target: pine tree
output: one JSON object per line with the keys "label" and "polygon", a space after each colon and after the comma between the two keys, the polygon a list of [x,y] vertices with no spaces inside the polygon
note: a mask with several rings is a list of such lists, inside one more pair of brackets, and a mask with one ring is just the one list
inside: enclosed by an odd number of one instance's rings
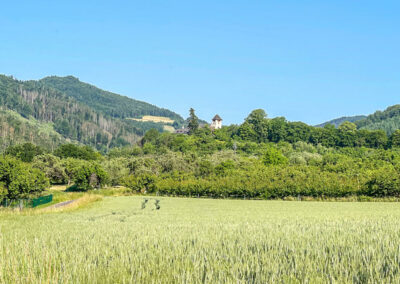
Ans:
{"label": "pine tree", "polygon": [[192,107],[189,112],[190,112],[190,114],[188,126],[189,130],[189,134],[192,134],[196,132],[199,127],[198,117],[196,116],[195,111]]}

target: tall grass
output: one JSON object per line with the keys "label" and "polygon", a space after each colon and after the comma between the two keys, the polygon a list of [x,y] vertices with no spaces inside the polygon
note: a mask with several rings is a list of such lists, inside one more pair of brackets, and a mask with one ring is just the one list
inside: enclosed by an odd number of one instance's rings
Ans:
{"label": "tall grass", "polygon": [[0,283],[274,283],[319,283],[323,282],[358,283],[400,283],[400,208],[397,203],[364,203],[264,201],[217,200],[173,198],[161,198],[161,207],[158,211],[152,205],[142,209],[143,197],[105,197],[102,202],[96,202],[86,209],[49,214],[26,216],[8,214],[0,217]]}

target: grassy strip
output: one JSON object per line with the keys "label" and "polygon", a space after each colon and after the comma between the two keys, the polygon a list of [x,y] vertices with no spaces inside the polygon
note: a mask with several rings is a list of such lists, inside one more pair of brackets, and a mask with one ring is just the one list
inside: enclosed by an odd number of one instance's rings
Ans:
{"label": "grassy strip", "polygon": [[[81,193],[77,194],[67,194],[64,196],[61,195],[54,200],[50,203],[44,204],[35,208],[26,208],[22,210],[15,208],[8,208],[0,209],[0,217],[8,216],[11,215],[15,215],[28,216],[46,213],[51,213],[69,211],[75,210],[86,207],[95,202],[100,201],[104,198],[102,195],[90,193]],[[61,207],[56,208],[52,206],[61,202],[69,201],[70,200],[76,200],[71,203]]]}
{"label": "grassy strip", "polygon": [[89,194],[85,194],[71,203],[57,208],[50,206],[45,208],[41,208],[35,211],[38,213],[49,213],[56,212],[69,211],[79,209],[87,206],[95,202],[100,201],[104,198],[101,195],[88,193]]}

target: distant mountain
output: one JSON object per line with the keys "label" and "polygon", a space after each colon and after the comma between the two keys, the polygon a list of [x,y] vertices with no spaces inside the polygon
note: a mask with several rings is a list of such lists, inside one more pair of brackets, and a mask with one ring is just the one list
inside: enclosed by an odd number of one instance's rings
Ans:
{"label": "distant mountain", "polygon": [[400,129],[400,104],[388,107],[385,111],[376,111],[375,113],[368,116],[365,119],[357,121],[356,122],[357,127],[360,129],[379,130],[377,129],[383,130],[389,135],[393,133],[395,130]]}
{"label": "distant mountain", "polygon": [[[38,81],[20,81],[8,76],[0,75],[0,150],[8,145],[23,142],[32,142],[45,147],[54,147],[66,141],[70,141],[93,146],[100,150],[106,150],[111,147],[126,145],[137,141],[148,129],[153,128],[163,131],[164,127],[174,125],[176,129],[184,123],[183,118],[171,111],[143,102],[135,100],[99,89],[94,86],[84,83],[73,77],[48,77]],[[145,115],[150,117],[155,116],[167,118],[168,123],[145,121],[139,121]]]}
{"label": "distant mountain", "polygon": [[327,122],[321,123],[323,124],[316,125],[316,127],[323,127],[326,125],[331,124],[335,126],[336,128],[344,122],[346,121],[353,122],[354,122],[362,120],[366,118],[367,117],[363,115],[360,115],[356,116],[348,116],[335,119],[331,120]]}

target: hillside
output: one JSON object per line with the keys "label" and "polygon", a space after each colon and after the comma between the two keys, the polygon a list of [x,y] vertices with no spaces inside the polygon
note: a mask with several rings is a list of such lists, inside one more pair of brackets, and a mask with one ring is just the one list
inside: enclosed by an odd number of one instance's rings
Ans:
{"label": "hillside", "polygon": [[351,122],[355,122],[366,118],[367,117],[363,115],[360,115],[356,116],[348,116],[342,117],[325,122],[315,126],[316,127],[323,127],[326,125],[330,124],[335,126],[336,128],[344,122],[347,121]]}
{"label": "hillside", "polygon": [[341,124],[346,121],[352,122],[356,124],[358,129],[377,130],[383,130],[388,134],[386,135],[391,135],[395,130],[400,129],[400,104],[389,107],[383,111],[377,111],[371,115],[365,116],[362,115],[356,116],[343,117],[336,119],[317,125],[315,127],[323,127],[328,124],[331,124],[337,127]]}
{"label": "hillside", "polygon": [[11,145],[20,144],[25,142],[29,142],[40,145],[49,150],[54,150],[57,145],[66,142],[66,139],[56,131],[51,123],[40,122],[33,118],[28,119],[23,117],[18,113],[14,111],[4,109],[0,109],[0,151]]}
{"label": "hillside", "polygon": [[393,133],[395,130],[400,129],[400,104],[388,107],[385,111],[376,111],[375,113],[368,116],[365,119],[355,122],[359,129],[378,130],[378,129],[383,130],[389,135]]}
{"label": "hillside", "polygon": [[100,89],[92,85],[79,81],[79,79],[72,76],[63,77],[51,76],[40,80],[44,85],[55,89],[65,94],[90,107],[97,112],[106,115],[117,118],[135,118],[139,119],[148,115],[153,116],[166,117],[182,125],[183,121],[181,116],[169,110],[157,107],[148,103],[136,100]]}
{"label": "hillside", "polygon": [[127,119],[129,117],[141,118],[142,115],[155,115],[167,117],[175,121],[174,125],[179,126],[184,121],[180,116],[168,110],[159,108],[153,105],[101,90],[72,77],[49,77],[39,81],[21,81],[0,74],[0,139],[2,143],[0,149],[7,145],[29,141],[45,147],[54,147],[65,141],[73,141],[92,146],[104,151],[112,147],[130,144],[138,140],[148,129],[153,128],[163,131],[165,124],[148,121],[144,122]]}

